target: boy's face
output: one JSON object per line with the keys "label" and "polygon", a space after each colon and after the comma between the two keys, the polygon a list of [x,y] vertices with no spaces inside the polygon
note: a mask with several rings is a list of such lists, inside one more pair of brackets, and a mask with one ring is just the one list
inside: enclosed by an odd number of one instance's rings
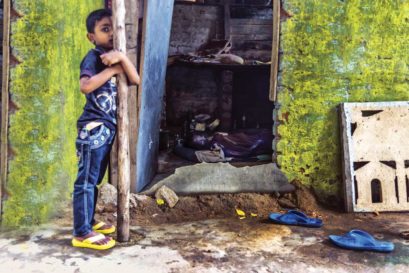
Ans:
{"label": "boy's face", "polygon": [[98,46],[100,46],[108,50],[114,49],[113,48],[113,30],[112,21],[111,17],[105,17],[95,23],[94,33],[88,33],[87,36],[89,40],[93,43]]}

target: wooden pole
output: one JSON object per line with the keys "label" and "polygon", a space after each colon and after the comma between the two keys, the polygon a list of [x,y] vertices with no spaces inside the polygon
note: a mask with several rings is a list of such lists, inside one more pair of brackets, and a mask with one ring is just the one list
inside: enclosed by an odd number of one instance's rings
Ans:
{"label": "wooden pole", "polygon": [[272,61],[271,65],[270,84],[270,100],[274,102],[276,101],[277,76],[278,72],[279,47],[280,23],[280,13],[281,5],[280,0],[273,0],[273,29],[272,52]]}
{"label": "wooden pole", "polygon": [[[123,73],[117,76],[118,96],[118,132],[117,136],[118,142],[118,196],[117,219],[117,240],[121,242],[125,242],[129,241],[129,221],[130,223],[129,210],[130,182],[130,170],[129,147],[129,128],[128,105],[128,89],[126,76]],[[115,49],[119,50],[126,54],[125,12],[125,4],[124,0],[113,0],[113,14],[114,36],[114,45]]]}
{"label": "wooden pole", "polygon": [[10,58],[10,22],[11,4],[11,0],[4,0],[3,17],[3,53],[2,76],[1,106],[1,133],[0,140],[1,138],[0,159],[0,171],[1,175],[0,180],[0,223],[2,219],[2,211],[3,191],[6,186],[8,167],[8,130],[9,108],[9,80]]}
{"label": "wooden pole", "polygon": [[[137,159],[136,157],[137,153],[136,149],[137,145],[138,127],[138,115],[139,117],[138,108],[138,86],[130,86],[128,92],[129,118],[129,130],[130,162],[130,188],[131,192],[136,192],[136,167]],[[138,59],[139,39],[138,41],[140,12],[142,5],[142,0],[125,0],[126,14],[126,33],[128,34],[127,39],[127,55],[136,68],[138,65]]]}

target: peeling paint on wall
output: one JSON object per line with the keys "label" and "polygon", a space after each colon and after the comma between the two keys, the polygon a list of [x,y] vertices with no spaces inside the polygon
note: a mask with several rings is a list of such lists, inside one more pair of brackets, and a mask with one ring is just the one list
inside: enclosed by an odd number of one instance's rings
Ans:
{"label": "peeling paint on wall", "polygon": [[342,179],[341,168],[341,148],[339,132],[338,103],[345,102],[385,101],[409,100],[409,2],[401,0],[352,0],[348,1],[336,0],[319,1],[311,0],[284,0],[284,6],[293,16],[282,23],[281,47],[284,53],[281,59],[280,87],[278,98],[280,104],[279,117],[282,123],[277,129],[281,138],[277,146],[279,164],[290,179],[297,179],[314,188],[322,200],[338,195]]}
{"label": "peeling paint on wall", "polygon": [[82,58],[92,45],[86,39],[85,19],[90,11],[103,7],[103,1],[85,0],[80,1],[70,0],[42,1],[15,0],[12,5],[23,16],[12,23],[11,34],[12,53],[21,63],[10,70],[10,97],[19,109],[10,115],[9,143],[12,150],[12,155],[9,162],[9,172],[7,184],[7,196],[4,209],[3,222],[4,226],[16,226],[42,223],[70,198],[76,173],[75,141],[76,133],[76,121],[81,112],[85,101],[79,90],[79,65]]}

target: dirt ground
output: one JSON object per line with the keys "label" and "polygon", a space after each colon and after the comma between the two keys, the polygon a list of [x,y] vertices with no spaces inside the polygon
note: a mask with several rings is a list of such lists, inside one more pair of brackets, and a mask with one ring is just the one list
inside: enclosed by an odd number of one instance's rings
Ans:
{"label": "dirt ground", "polygon": [[[409,213],[344,213],[341,203],[337,208],[330,208],[318,203],[312,191],[293,180],[296,189],[293,193],[279,194],[240,193],[236,194],[219,194],[188,196],[180,196],[177,204],[172,209],[166,204],[158,205],[154,197],[146,196],[137,196],[131,204],[130,215],[130,226],[148,226],[172,224],[178,224],[215,219],[238,219],[261,223],[268,223],[268,215],[273,212],[278,212],[282,213],[289,209],[297,209],[312,217],[319,217],[334,234],[349,230],[353,228],[362,229],[373,233],[386,232],[392,237],[399,238],[409,245],[409,240],[403,240],[399,235],[409,223]],[[116,207],[99,205],[97,209],[97,218],[116,225]],[[241,218],[237,213],[236,208],[247,214]],[[393,229],[385,229],[388,225]],[[373,224],[368,225],[369,221]]]}
{"label": "dirt ground", "polygon": [[[103,252],[97,252],[87,249],[75,249],[71,248],[72,214],[70,206],[52,222],[50,227],[42,227],[37,231],[21,235],[6,232],[0,235],[0,272],[36,272],[90,272],[97,267],[100,272],[112,272],[116,271],[131,272],[268,272],[286,273],[301,272],[319,273],[323,272],[346,273],[352,272],[367,273],[409,273],[409,240],[402,239],[398,234],[404,230],[409,230],[409,213],[347,213],[319,206],[310,190],[298,186],[294,193],[282,195],[249,193],[190,196],[182,196],[174,208],[170,208],[166,205],[158,205],[153,197],[140,195],[131,197],[131,219],[130,240],[126,242],[118,242],[114,249]],[[352,229],[364,229],[380,240],[386,240],[395,243],[395,250],[389,254],[364,251],[355,251],[340,249],[332,244],[327,237],[331,234],[341,235]],[[320,217],[324,223],[323,228],[309,228],[294,226],[276,225],[268,220],[268,213],[283,211],[294,206],[312,216]],[[99,206],[97,218],[116,224],[116,206]],[[240,218],[236,212],[238,208],[246,213],[246,218]],[[113,238],[118,239],[114,233]]]}
{"label": "dirt ground", "polygon": [[[237,218],[236,208],[246,213],[246,217],[251,217],[261,219],[267,219],[269,214],[273,212],[282,212],[286,209],[296,208],[306,213],[311,216],[318,217],[326,216],[322,213],[326,210],[318,205],[315,198],[311,192],[298,184],[295,192],[281,195],[277,194],[242,193],[234,194],[219,194],[188,196],[179,196],[179,202],[171,209],[166,203],[162,205],[158,205],[154,197],[146,196],[137,196],[131,204],[130,216],[131,220],[131,225],[149,225],[156,224],[177,223],[212,219]],[[116,207],[112,206],[101,206],[99,205],[97,209],[98,214],[107,222],[116,223]]]}
{"label": "dirt ground", "polygon": [[[263,272],[300,272],[306,270],[303,264],[308,264],[307,268],[313,272],[342,272],[346,268],[346,272],[406,272],[409,261],[409,240],[405,240],[400,237],[401,231],[409,229],[409,213],[346,213],[339,209],[329,208],[318,204],[312,192],[296,182],[296,192],[282,195],[249,193],[204,195],[196,196],[182,196],[174,208],[169,208],[166,204],[159,206],[154,198],[144,197],[137,202],[136,206],[131,209],[131,226],[140,226],[145,230],[154,226],[160,229],[175,226],[183,230],[191,225],[203,225],[213,219],[219,219],[216,225],[208,230],[218,230],[233,235],[231,241],[237,243],[237,248],[229,254],[238,257],[228,260],[208,258],[199,246],[203,240],[201,236],[197,238],[195,228],[191,230],[192,234],[185,237],[171,233],[171,240],[156,239],[155,243],[177,250],[193,267],[198,266],[223,268],[233,260],[235,268],[247,268],[252,262],[241,257],[248,255],[240,249],[245,246],[251,250],[251,244],[255,244],[254,252],[260,251],[260,246],[265,247],[277,248],[278,250],[267,249],[261,252],[262,259],[274,261],[278,259],[294,267],[275,271],[259,271]],[[396,249],[393,255],[387,255],[375,253],[341,250],[330,243],[328,239],[329,234],[343,234],[352,229],[361,229],[373,234],[378,240],[389,240],[395,243]],[[273,212],[282,212],[293,208],[298,209],[313,217],[320,217],[324,223],[324,227],[320,229],[308,229],[301,227],[291,227],[291,231],[287,234],[279,230],[280,226],[272,225],[267,216]],[[131,232],[131,240],[127,243],[119,243],[124,246],[138,244],[145,239],[140,232]],[[102,210],[99,216],[115,224],[116,220],[115,212]],[[283,245],[267,244],[269,236],[282,236]],[[240,218],[235,209],[240,209],[246,213],[246,218]],[[399,270],[393,266],[403,266]],[[287,253],[280,257],[279,252]],[[258,269],[251,271],[249,267],[250,272],[259,272]]]}

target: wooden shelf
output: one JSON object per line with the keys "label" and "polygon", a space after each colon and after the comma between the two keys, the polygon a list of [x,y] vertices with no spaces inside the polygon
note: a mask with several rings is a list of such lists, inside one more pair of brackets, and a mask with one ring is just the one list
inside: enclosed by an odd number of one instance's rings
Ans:
{"label": "wooden shelf", "polygon": [[[222,3],[218,3],[220,4],[214,3],[215,4],[203,3],[195,2],[184,0],[176,0],[175,3],[176,4],[194,5],[209,6],[219,6],[223,7],[225,5]],[[227,4],[231,7],[247,7],[262,8],[266,8],[270,9],[272,8],[271,4],[270,6],[263,5],[241,4]]]}
{"label": "wooden shelf", "polygon": [[224,70],[231,70],[250,69],[248,68],[257,69],[269,69],[271,65],[272,64],[226,64],[220,63],[206,62],[200,63],[181,60],[176,60],[176,61],[169,65],[169,66],[178,65],[183,65],[195,67],[206,67],[219,69]]}

